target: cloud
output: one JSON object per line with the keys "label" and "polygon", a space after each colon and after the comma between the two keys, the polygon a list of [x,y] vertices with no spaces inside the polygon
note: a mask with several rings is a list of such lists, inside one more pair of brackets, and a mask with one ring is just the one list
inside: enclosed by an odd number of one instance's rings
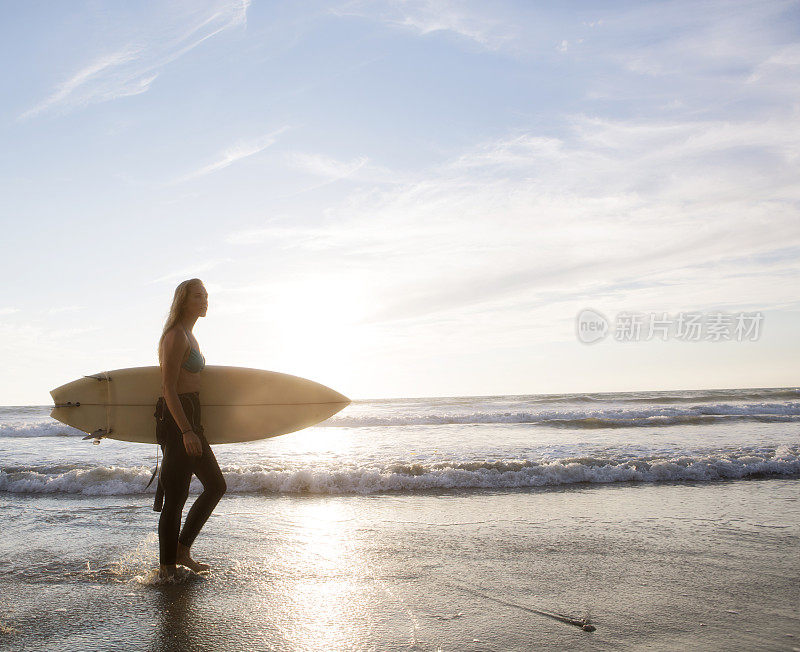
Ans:
{"label": "cloud", "polygon": [[746,70],[770,55],[789,34],[781,31],[781,23],[787,18],[786,13],[794,9],[792,2],[740,2],[733,6],[724,0],[720,0],[699,5],[688,0],[674,0],[657,5],[633,5],[626,11],[606,16],[602,29],[594,33],[605,35],[606,39],[618,39],[627,35],[626,47],[617,49],[614,55],[624,65],[637,72],[658,76],[668,75],[713,76],[720,80],[741,77]]}
{"label": "cloud", "polygon": [[[574,115],[565,134],[559,138],[526,132],[480,143],[393,186],[355,189],[342,204],[324,210],[324,220],[311,224],[295,224],[287,217],[272,217],[267,224],[229,234],[228,244],[267,246],[273,251],[313,252],[315,263],[324,269],[360,271],[373,299],[365,322],[376,324],[396,320],[428,320],[456,314],[524,310],[593,297],[623,304],[627,297],[643,309],[646,297],[662,306],[755,305],[765,308],[797,301],[787,283],[764,287],[764,272],[792,277],[798,267],[775,253],[800,246],[800,224],[797,220],[800,130],[789,110],[766,121],[717,119],[688,121],[599,119],[593,116]],[[640,287],[630,287],[631,278],[642,282]]]}
{"label": "cloud", "polygon": [[489,50],[497,50],[517,38],[514,22],[496,17],[502,8],[495,3],[492,4],[492,11],[488,12],[479,4],[463,2],[457,3],[447,0],[390,0],[386,2],[374,2],[366,0],[354,0],[340,5],[329,10],[331,14],[339,16],[353,16],[372,19],[414,32],[422,36],[438,32],[451,32],[476,43]]}
{"label": "cloud", "polygon": [[[320,179],[313,189],[345,178],[359,181],[358,188],[343,184],[346,200],[320,209],[314,221],[287,214],[255,222],[226,236],[226,244],[298,257],[334,274],[343,268],[360,272],[371,297],[369,321],[442,319],[448,315],[521,310],[600,295],[617,302],[655,298],[671,304],[735,303],[762,300],[766,306],[794,301],[786,283],[763,288],[763,273],[792,276],[791,262],[783,261],[769,267],[757,258],[800,245],[800,226],[797,221],[800,131],[794,105],[784,101],[797,78],[797,47],[785,42],[779,27],[788,3],[741,3],[731,12],[725,3],[637,5],[599,16],[590,12],[571,22],[561,12],[531,11],[520,5],[493,5],[490,18],[485,4],[409,1],[340,3],[331,13],[383,22],[424,38],[442,32],[457,34],[485,49],[528,54],[540,52],[580,71],[586,81],[577,83],[593,101],[572,114],[554,113],[547,129],[518,128],[486,139],[422,170],[392,171],[375,164],[375,154],[339,159],[323,153],[289,152],[288,165]],[[236,145],[180,180],[210,174],[271,145],[257,141]]]}
{"label": "cloud", "polygon": [[341,180],[347,179],[361,183],[394,184],[402,182],[402,176],[386,167],[372,164],[367,157],[359,157],[351,161],[343,161],[321,154],[314,154],[291,152],[287,154],[287,162],[289,166],[315,176],[323,178],[321,182],[286,193],[273,196],[277,199],[285,199],[298,196],[329,185]]}
{"label": "cloud", "polygon": [[174,6],[164,6],[148,15],[151,22],[145,25],[133,23],[120,25],[117,32],[109,35],[109,41],[129,43],[99,56],[63,82],[59,83],[49,96],[19,116],[18,120],[26,120],[56,109],[64,111],[146,92],[165,66],[187,53],[208,39],[227,29],[246,24],[246,16],[250,0],[213,0],[212,2],[185,4],[181,10],[174,10]]}
{"label": "cloud", "polygon": [[360,157],[352,161],[345,162],[323,155],[294,152],[289,155],[289,163],[294,167],[314,175],[336,180],[348,177],[365,166],[368,161],[368,157]]}
{"label": "cloud", "polygon": [[230,258],[219,258],[221,259],[211,260],[191,265],[181,269],[170,272],[152,280],[148,281],[148,284],[182,281],[187,279],[196,277],[199,274],[219,266],[224,263],[231,263],[236,261]]}
{"label": "cloud", "polygon": [[284,248],[295,247],[310,249],[317,249],[314,244],[315,240],[323,241],[329,235],[329,229],[312,227],[275,225],[266,227],[238,230],[227,235],[225,241],[230,244],[239,245],[253,245],[269,243],[276,247]]}
{"label": "cloud", "polygon": [[[59,105],[84,106],[94,102],[99,102],[145,92],[157,75],[143,76],[138,73],[133,74],[115,75],[116,69],[135,62],[141,54],[140,50],[129,48],[106,55],[103,55],[59,85],[49,97],[19,116],[20,120],[28,119]],[[117,78],[110,85],[106,79],[113,74]]]}
{"label": "cloud", "polygon": [[683,0],[654,4],[638,3],[620,12],[604,13],[602,24],[580,34],[585,38],[580,44],[570,39],[571,63],[584,68],[590,60],[596,73],[587,80],[586,99],[626,108],[639,115],[648,110],[661,110],[671,115],[706,116],[739,111],[753,116],[769,111],[778,104],[789,105],[795,101],[798,80],[796,35],[786,26],[793,23],[796,4],[788,1],[755,2],[749,1],[731,3],[721,0],[699,4]]}
{"label": "cloud", "polygon": [[667,109],[708,113],[710,107],[721,106],[723,102],[795,102],[798,73],[788,71],[797,62],[796,34],[786,26],[793,24],[796,5],[792,0],[730,2],[726,0],[715,0],[699,4],[690,0],[669,0],[657,3],[633,3],[621,8],[591,4],[577,12],[555,5],[526,3],[424,0],[350,0],[331,9],[329,13],[343,18],[354,17],[381,23],[426,39],[444,33],[456,34],[485,51],[498,52],[520,60],[550,66],[555,73],[585,80],[585,99],[635,107],[661,106]]}
{"label": "cloud", "polygon": [[171,181],[168,185],[179,183],[202,176],[225,168],[236,162],[254,155],[273,145],[278,139],[279,135],[289,129],[287,125],[252,141],[240,141],[221,153],[215,161],[198,169]]}
{"label": "cloud", "polygon": [[54,307],[47,310],[47,314],[58,314],[78,312],[85,309],[85,306],[77,305],[69,305],[67,306]]}

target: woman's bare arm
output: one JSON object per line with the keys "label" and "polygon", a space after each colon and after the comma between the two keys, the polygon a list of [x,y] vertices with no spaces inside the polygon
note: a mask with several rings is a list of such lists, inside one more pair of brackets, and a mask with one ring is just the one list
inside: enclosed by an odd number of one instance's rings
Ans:
{"label": "woman's bare arm", "polygon": [[173,330],[164,336],[162,355],[162,388],[166,403],[176,422],[182,429],[183,443],[188,455],[195,456],[202,456],[202,446],[199,438],[193,430],[192,425],[186,417],[177,392],[177,383],[180,370],[181,360],[186,348],[180,334]]}
{"label": "woman's bare arm", "polygon": [[190,429],[192,425],[186,416],[178,396],[177,385],[181,362],[186,348],[182,336],[175,330],[171,330],[165,335],[163,342],[161,370],[162,380],[162,391],[167,405],[175,421],[183,431]]}

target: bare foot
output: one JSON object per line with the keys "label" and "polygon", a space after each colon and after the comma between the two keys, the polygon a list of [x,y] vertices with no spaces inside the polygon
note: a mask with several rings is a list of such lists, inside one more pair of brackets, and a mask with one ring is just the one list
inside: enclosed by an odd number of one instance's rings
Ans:
{"label": "bare foot", "polygon": [[170,579],[176,577],[177,570],[176,565],[167,565],[161,564],[159,570],[159,579]]}
{"label": "bare foot", "polygon": [[210,565],[208,564],[197,562],[188,557],[183,558],[178,558],[177,563],[186,567],[190,569],[195,572],[206,571],[210,569]]}
{"label": "bare foot", "polygon": [[182,565],[196,572],[206,571],[210,569],[210,565],[208,564],[198,562],[192,559],[188,548],[179,543],[178,542],[178,547],[176,560],[178,564]]}

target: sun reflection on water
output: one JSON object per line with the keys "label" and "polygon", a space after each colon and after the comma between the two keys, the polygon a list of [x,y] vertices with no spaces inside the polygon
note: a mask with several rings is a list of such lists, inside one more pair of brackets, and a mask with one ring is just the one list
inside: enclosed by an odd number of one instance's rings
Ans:
{"label": "sun reflection on water", "polygon": [[277,590],[285,600],[286,615],[284,636],[295,648],[304,650],[351,649],[356,646],[367,609],[363,588],[363,565],[352,530],[350,508],[332,499],[309,498],[295,503],[296,524],[283,549],[275,550],[280,555],[281,577]]}

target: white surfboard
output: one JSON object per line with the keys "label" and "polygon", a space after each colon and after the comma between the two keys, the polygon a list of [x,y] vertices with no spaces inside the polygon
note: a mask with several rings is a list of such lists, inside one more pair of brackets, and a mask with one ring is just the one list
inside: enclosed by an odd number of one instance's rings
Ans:
{"label": "white surfboard", "polygon": [[[278,436],[306,428],[325,420],[351,403],[347,397],[319,383],[293,375],[257,369],[208,365],[201,371],[200,406],[204,434],[210,444],[242,442]],[[155,405],[161,393],[161,372],[158,366],[121,369],[98,373],[63,385],[50,392],[55,404],[50,416],[97,438],[103,437],[132,442],[155,443]]]}

